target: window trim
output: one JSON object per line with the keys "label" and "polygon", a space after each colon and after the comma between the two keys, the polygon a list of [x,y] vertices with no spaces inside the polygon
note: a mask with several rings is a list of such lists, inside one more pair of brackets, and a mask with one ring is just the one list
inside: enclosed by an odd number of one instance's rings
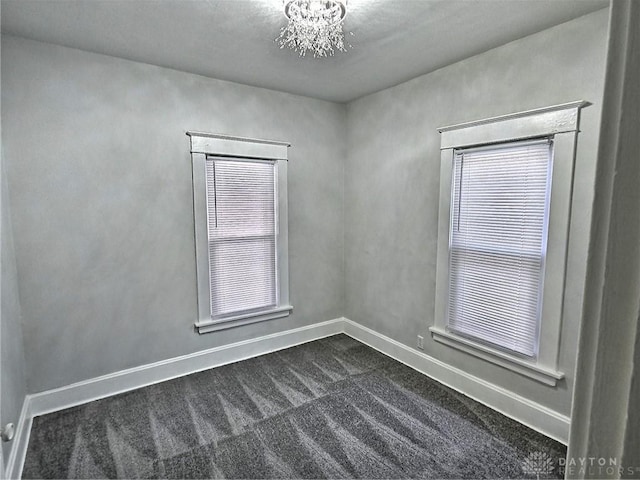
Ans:
{"label": "window trim", "polygon": [[[287,179],[288,149],[291,145],[286,142],[248,138],[227,135],[187,131],[191,145],[194,228],[197,289],[198,317],[194,327],[198,333],[202,334],[254,323],[288,316],[293,308],[289,302],[288,232]],[[277,179],[276,246],[277,267],[276,271],[277,293],[277,303],[275,307],[256,311],[242,313],[222,319],[213,320],[211,315],[210,296],[209,253],[207,225],[207,209],[205,164],[207,156],[230,157],[275,161]]]}
{"label": "window trim", "polygon": [[[583,100],[559,105],[521,112],[439,128],[441,135],[441,157],[435,312],[434,323],[430,330],[435,341],[516,372],[550,386],[554,386],[564,377],[564,373],[558,370],[558,364],[564,293],[576,137],[579,130],[579,119],[580,109],[591,104]],[[543,301],[539,339],[539,349],[537,358],[527,358],[501,350],[456,334],[447,328],[448,320],[447,313],[449,278],[449,248],[452,175],[455,149],[530,139],[539,137],[552,137],[554,144],[554,158],[552,171],[546,261],[542,294]]]}

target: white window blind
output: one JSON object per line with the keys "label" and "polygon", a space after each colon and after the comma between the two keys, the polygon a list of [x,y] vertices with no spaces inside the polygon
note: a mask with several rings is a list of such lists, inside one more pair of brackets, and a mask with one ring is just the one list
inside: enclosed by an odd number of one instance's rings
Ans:
{"label": "white window blind", "polygon": [[448,315],[448,328],[453,332],[527,356],[536,357],[538,349],[538,336],[541,313],[542,282],[544,270],[552,156],[552,142],[545,140],[517,142],[473,149],[457,150],[454,159],[450,245],[450,265]]}
{"label": "white window blind", "polygon": [[206,170],[210,282],[211,316],[214,320],[249,311],[256,311],[276,306],[277,300],[276,216],[276,171],[274,162],[270,161],[206,157]]}

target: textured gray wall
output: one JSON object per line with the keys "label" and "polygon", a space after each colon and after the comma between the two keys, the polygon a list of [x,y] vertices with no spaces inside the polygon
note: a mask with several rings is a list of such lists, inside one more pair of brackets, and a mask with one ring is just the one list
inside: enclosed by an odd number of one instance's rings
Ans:
{"label": "textured gray wall", "polygon": [[[343,243],[343,192],[346,110],[342,105],[225,82],[171,70],[14,37],[2,37],[2,130],[9,185],[25,340],[28,392],[38,392],[111,372],[341,316],[344,310]],[[290,298],[295,310],[291,317],[199,336],[192,330],[196,315],[196,295],[190,155],[186,129],[290,141],[289,194]]]}
{"label": "textured gray wall", "polygon": [[[413,347],[417,333],[424,335],[427,354],[568,415],[584,278],[604,63],[607,12],[601,11],[474,57],[343,106],[12,37],[2,37],[2,118],[25,339],[28,392],[36,392],[130,367],[344,315]],[[556,390],[435,343],[427,335],[433,320],[439,180],[438,126],[579,99],[595,103],[584,111],[578,151],[560,365],[568,377]],[[196,307],[190,163],[186,130],[192,129],[291,141],[289,172],[291,300],[295,308],[292,317],[201,336],[192,333]]]}
{"label": "textured gray wall", "polygon": [[[17,425],[26,392],[26,380],[24,366],[23,340],[18,292],[16,266],[11,225],[9,214],[9,199],[5,171],[2,165],[1,193],[2,197],[1,206],[1,281],[0,341],[1,364],[0,377],[1,385],[0,389],[2,393],[1,397],[0,426],[12,422]],[[13,442],[2,443],[2,452],[5,468],[7,463],[9,452]]]}
{"label": "textured gray wall", "polygon": [[[412,347],[416,345],[416,334],[425,335],[425,353],[564,414],[569,414],[584,282],[602,94],[607,30],[607,10],[603,10],[519,40],[348,104],[348,153],[345,168],[345,264],[346,307],[345,316]],[[554,389],[433,341],[427,329],[433,325],[436,267],[436,251],[439,186],[440,141],[437,127],[566,102],[581,99],[594,103],[583,111],[577,154],[560,359],[560,368],[568,377]]]}

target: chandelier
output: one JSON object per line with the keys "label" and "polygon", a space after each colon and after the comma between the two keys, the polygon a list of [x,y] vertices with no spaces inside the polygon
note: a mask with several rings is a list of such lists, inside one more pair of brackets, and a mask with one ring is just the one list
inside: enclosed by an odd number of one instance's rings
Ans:
{"label": "chandelier", "polygon": [[288,24],[282,28],[279,36],[276,40],[282,49],[287,47],[298,52],[301,56],[305,56],[307,52],[312,52],[315,57],[324,57],[333,55],[336,50],[346,52],[343,30],[343,21],[346,15],[346,0],[284,0],[284,12],[288,19]]}

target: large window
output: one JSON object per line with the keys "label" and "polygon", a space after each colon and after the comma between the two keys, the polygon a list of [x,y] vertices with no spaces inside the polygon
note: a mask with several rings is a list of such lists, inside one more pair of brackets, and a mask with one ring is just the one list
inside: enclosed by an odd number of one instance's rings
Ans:
{"label": "large window", "polygon": [[557,368],[564,294],[566,256],[570,213],[575,141],[578,130],[579,111],[587,102],[575,102],[561,105],[441,128],[441,182],[439,214],[435,317],[431,332],[435,341],[547,384],[554,385],[565,376]]}
{"label": "large window", "polygon": [[291,309],[288,298],[286,179],[287,144],[283,143],[190,132],[193,169],[195,235],[199,318],[196,324],[199,334],[288,315]]}
{"label": "large window", "polygon": [[450,228],[448,326],[450,331],[512,352],[530,357],[537,356],[539,326],[541,317],[541,290],[545,261],[552,145],[549,139],[535,141],[511,142],[485,147],[456,150],[453,158],[452,219]]}

